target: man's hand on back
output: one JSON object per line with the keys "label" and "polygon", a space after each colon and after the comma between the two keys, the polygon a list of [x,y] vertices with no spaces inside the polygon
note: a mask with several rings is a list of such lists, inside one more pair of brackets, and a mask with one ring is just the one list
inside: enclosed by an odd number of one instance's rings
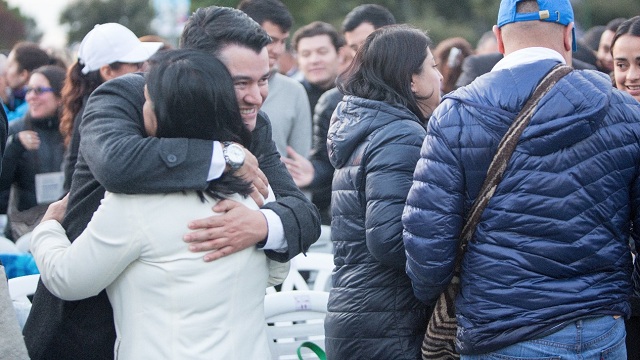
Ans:
{"label": "man's hand on back", "polygon": [[189,249],[194,252],[210,251],[203,257],[205,261],[209,262],[248,248],[267,238],[268,232],[267,220],[259,210],[252,210],[237,202],[230,200],[223,200],[213,207],[213,211],[222,214],[192,221],[189,225],[189,229],[194,230],[184,236],[184,241],[190,243]]}

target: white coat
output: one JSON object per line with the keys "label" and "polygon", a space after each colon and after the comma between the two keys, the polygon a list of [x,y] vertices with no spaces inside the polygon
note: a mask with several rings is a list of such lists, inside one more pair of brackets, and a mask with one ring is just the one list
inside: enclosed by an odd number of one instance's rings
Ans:
{"label": "white coat", "polygon": [[[117,359],[270,359],[265,329],[263,302],[269,274],[269,265],[264,252],[252,247],[209,263],[203,261],[203,253],[190,252],[182,237],[189,231],[187,225],[190,221],[211,216],[216,201],[208,197],[206,202],[201,202],[196,193],[191,191],[165,194],[131,195],[107,193],[87,228],[71,245],[61,225],[52,220],[41,223],[32,234],[32,250],[45,285],[55,295],[65,300],[77,300],[96,295],[105,288],[113,308],[117,337],[114,352]],[[231,198],[253,209],[258,208],[253,200],[235,196]],[[285,265],[278,275],[284,279],[287,270]]]}

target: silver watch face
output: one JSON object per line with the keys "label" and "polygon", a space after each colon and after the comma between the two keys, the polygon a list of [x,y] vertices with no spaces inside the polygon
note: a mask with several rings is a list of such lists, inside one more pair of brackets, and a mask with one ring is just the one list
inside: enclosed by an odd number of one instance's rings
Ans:
{"label": "silver watch face", "polygon": [[225,147],[226,153],[227,156],[231,166],[235,165],[240,166],[243,164],[245,158],[245,154],[243,148],[235,144],[231,144],[231,145]]}

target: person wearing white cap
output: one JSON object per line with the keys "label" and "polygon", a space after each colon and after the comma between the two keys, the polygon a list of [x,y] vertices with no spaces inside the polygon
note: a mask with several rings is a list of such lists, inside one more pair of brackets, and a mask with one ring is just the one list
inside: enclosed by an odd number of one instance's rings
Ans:
{"label": "person wearing white cap", "polygon": [[77,158],[80,138],[78,129],[83,113],[83,109],[90,94],[102,83],[125,74],[140,71],[143,63],[159,50],[163,46],[163,42],[143,42],[129,29],[118,23],[97,24],[83,39],[78,51],[78,60],[70,67],[62,93],[62,97],[64,106],[60,126],[67,149],[64,164],[64,189],[68,191]]}

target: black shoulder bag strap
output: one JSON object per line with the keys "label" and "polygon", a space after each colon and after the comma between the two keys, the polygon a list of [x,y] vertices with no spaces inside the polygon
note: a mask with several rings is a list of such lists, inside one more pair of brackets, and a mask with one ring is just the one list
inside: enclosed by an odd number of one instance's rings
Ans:
{"label": "black shoulder bag strap", "polygon": [[460,236],[459,250],[456,256],[453,277],[447,288],[438,299],[430,319],[422,346],[422,356],[423,360],[444,359],[458,359],[459,355],[455,349],[457,325],[455,314],[454,301],[459,291],[461,263],[468,244],[478,224],[483,212],[501,180],[520,137],[535,112],[539,102],[560,79],[572,71],[571,67],[559,63],[540,82],[529,99],[511,125],[500,142],[497,152],[488,169],[487,174],[478,196],[470,210]]}

